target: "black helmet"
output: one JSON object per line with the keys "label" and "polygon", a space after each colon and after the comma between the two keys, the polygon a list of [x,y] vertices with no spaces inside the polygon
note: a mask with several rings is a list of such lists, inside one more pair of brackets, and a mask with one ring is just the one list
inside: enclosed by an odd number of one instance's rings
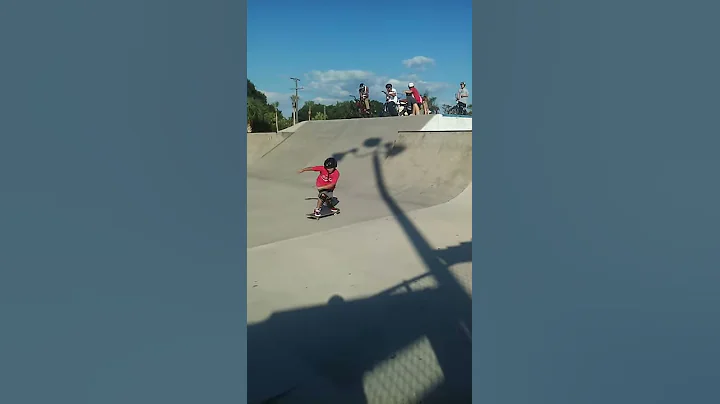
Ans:
{"label": "black helmet", "polygon": [[359,87],[360,88],[364,87],[364,83],[361,83]]}
{"label": "black helmet", "polygon": [[389,83],[385,85],[385,88],[392,88],[392,85]]}
{"label": "black helmet", "polygon": [[326,159],[324,163],[324,167],[327,169],[332,168],[336,168],[337,166],[337,162],[335,158],[331,157],[327,159]]}

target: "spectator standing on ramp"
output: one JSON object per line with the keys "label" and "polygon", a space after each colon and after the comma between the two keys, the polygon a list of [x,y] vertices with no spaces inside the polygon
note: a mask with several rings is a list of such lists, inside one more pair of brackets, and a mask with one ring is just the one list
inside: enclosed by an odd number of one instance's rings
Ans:
{"label": "spectator standing on ramp", "polygon": [[359,87],[360,100],[364,103],[365,107],[365,111],[368,112],[370,111],[369,94],[369,88],[363,83],[361,83]]}
{"label": "spectator standing on ramp", "polygon": [[459,107],[460,107],[461,111],[465,112],[466,111],[467,103],[469,97],[469,93],[467,89],[466,90],[466,86],[465,82],[461,82],[460,84],[460,88],[457,93],[455,97]]}
{"label": "spectator standing on ramp", "polygon": [[340,174],[337,168],[337,162],[335,158],[331,157],[325,160],[323,166],[316,166],[308,167],[298,170],[298,174],[309,171],[314,171],[319,173],[316,182],[316,186],[318,193],[318,202],[313,214],[317,217],[321,216],[321,208],[324,203],[328,205],[333,214],[339,210],[332,205],[333,192],[339,179]]}

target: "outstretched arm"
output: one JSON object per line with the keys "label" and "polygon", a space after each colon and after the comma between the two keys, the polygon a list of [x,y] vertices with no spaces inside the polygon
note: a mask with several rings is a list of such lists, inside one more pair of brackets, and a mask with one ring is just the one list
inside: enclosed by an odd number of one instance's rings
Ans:
{"label": "outstretched arm", "polygon": [[307,167],[303,168],[297,171],[299,173],[301,173],[309,171],[314,171],[314,167]]}

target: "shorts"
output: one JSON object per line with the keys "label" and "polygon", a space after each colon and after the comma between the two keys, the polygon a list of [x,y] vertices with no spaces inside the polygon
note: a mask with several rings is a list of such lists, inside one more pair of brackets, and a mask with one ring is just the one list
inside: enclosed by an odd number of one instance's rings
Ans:
{"label": "shorts", "polygon": [[407,101],[411,106],[416,104],[420,105],[412,94],[407,97]]}
{"label": "shorts", "polygon": [[325,195],[327,200],[331,200],[333,197],[333,191],[331,190],[321,190],[323,191],[319,191],[318,197],[320,198],[320,195]]}

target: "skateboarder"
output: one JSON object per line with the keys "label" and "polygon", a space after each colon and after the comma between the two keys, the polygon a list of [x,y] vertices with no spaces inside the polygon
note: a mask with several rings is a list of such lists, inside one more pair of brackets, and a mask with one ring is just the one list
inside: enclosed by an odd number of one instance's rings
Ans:
{"label": "skateboarder", "polygon": [[337,184],[340,174],[337,168],[337,162],[335,158],[331,157],[324,161],[324,165],[320,166],[306,167],[297,171],[301,173],[308,171],[314,171],[319,173],[319,174],[316,180],[316,185],[318,192],[318,202],[313,214],[317,217],[321,216],[321,208],[323,203],[327,203],[333,213],[337,213],[338,210],[332,204],[333,192]]}

